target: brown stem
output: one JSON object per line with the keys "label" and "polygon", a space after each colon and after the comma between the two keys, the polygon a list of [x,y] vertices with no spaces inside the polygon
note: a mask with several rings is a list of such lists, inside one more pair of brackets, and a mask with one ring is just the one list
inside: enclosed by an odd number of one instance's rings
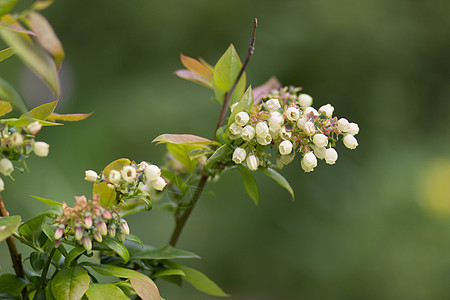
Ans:
{"label": "brown stem", "polygon": [[236,88],[238,83],[242,76],[248,64],[250,59],[253,54],[255,48],[254,48],[256,32],[257,24],[257,18],[254,19],[254,20],[252,36],[248,50],[247,56],[244,62],[232,87],[225,95],[223,104],[219,115],[218,122],[216,128],[214,132],[214,139],[216,139],[216,133],[218,129],[222,126],[225,119],[228,107],[232,96]]}
{"label": "brown stem", "polygon": [[[176,217],[176,225],[171,237],[169,244],[172,246],[175,246],[184,227],[186,222],[190,215],[195,205],[200,198],[204,187],[208,179],[205,170],[203,170],[201,177],[195,192],[190,201],[188,206],[185,211],[181,215]],[[254,20],[252,36],[247,56],[244,62],[232,87],[225,95],[223,104],[221,110],[216,128],[214,132],[214,139],[216,139],[216,132],[223,124],[231,98],[237,85],[243,74],[254,51],[255,38],[257,25],[257,19],[255,18]]]}

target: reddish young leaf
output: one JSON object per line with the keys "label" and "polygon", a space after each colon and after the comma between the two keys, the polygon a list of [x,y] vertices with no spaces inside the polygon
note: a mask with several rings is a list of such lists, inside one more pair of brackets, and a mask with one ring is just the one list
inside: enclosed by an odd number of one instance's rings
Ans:
{"label": "reddish young leaf", "polygon": [[142,277],[134,278],[133,277],[129,279],[131,283],[138,296],[145,300],[161,300],[161,295],[160,297],[159,291],[156,285],[150,278],[146,277]]}
{"label": "reddish young leaf", "polygon": [[212,71],[205,66],[200,62],[190,57],[186,56],[181,53],[180,55],[181,61],[186,68],[193,72],[206,78],[211,81],[212,81],[213,77]]}
{"label": "reddish young leaf", "polygon": [[177,70],[175,73],[178,77],[201,84],[207,87],[212,89],[212,81],[192,71],[184,69],[180,70]]}
{"label": "reddish young leaf", "polygon": [[277,89],[281,87],[281,84],[276,77],[271,77],[268,81],[264,83],[264,84],[257,87],[253,90],[254,100],[255,104],[261,101],[262,97],[270,93],[272,90]]}
{"label": "reddish young leaf", "polygon": [[212,72],[214,71],[214,67],[212,66],[203,59],[202,59],[200,56],[199,61]]}
{"label": "reddish young leaf", "polygon": [[163,143],[179,144],[198,145],[218,145],[218,143],[205,138],[189,134],[162,134],[153,140],[152,142],[158,142],[158,144]]}

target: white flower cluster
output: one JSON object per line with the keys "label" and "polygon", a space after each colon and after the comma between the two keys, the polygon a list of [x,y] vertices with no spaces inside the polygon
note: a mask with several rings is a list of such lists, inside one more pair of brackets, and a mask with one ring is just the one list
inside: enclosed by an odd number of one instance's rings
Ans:
{"label": "white flower cluster", "polygon": [[94,170],[89,170],[85,171],[85,180],[91,182],[106,182],[108,187],[117,191],[123,194],[128,194],[132,191],[135,191],[138,187],[141,191],[148,192],[150,186],[158,191],[162,191],[167,184],[161,175],[161,171],[159,167],[155,165],[142,162],[137,166],[134,162],[129,165],[123,166],[121,170],[111,170],[106,177],[104,173],[101,177]]}
{"label": "white flower cluster", "polygon": [[[10,176],[14,169],[13,161],[24,161],[32,151],[39,157],[44,157],[48,156],[49,150],[49,146],[47,143],[40,141],[35,141],[34,136],[41,130],[42,126],[37,120],[26,127],[19,128],[12,126],[6,126],[0,125],[1,129],[0,134],[0,173],[6,176]],[[4,191],[4,182],[0,177],[0,191]]]}
{"label": "white flower cluster", "polygon": [[344,118],[333,117],[334,107],[330,104],[324,105],[317,110],[311,106],[314,99],[309,95],[304,93],[297,93],[301,89],[290,87],[286,87],[275,91],[263,98],[261,103],[256,105],[249,111],[242,111],[236,114],[234,121],[228,128],[228,135],[236,147],[233,153],[232,160],[237,164],[245,163],[250,170],[257,170],[259,166],[266,166],[270,163],[264,150],[268,145],[274,146],[278,149],[277,162],[280,167],[290,163],[294,158],[296,152],[302,152],[301,168],[306,172],[312,172],[317,165],[317,158],[324,159],[327,164],[333,165],[338,158],[338,154],[334,147],[339,138],[343,136],[343,144],[350,149],[355,149],[358,145],[355,135],[360,131],[357,123],[351,123]]}

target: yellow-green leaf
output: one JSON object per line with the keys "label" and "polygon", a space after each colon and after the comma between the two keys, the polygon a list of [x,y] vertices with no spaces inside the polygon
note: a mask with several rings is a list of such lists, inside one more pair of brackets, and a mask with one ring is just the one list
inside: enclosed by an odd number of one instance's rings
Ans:
{"label": "yellow-green leaf", "polygon": [[6,81],[4,80],[0,77],[0,99],[5,100],[9,102],[17,109],[21,112],[23,113],[27,111],[28,109],[25,101],[21,95]]}
{"label": "yellow-green leaf", "polygon": [[229,126],[235,121],[235,117],[239,112],[244,111],[249,111],[252,107],[254,102],[254,98],[251,86],[249,86],[249,87],[245,93],[241,98],[236,106],[231,113],[229,118],[228,121],[228,126]]}
{"label": "yellow-green leaf", "polygon": [[20,116],[20,118],[32,118],[41,120],[45,120],[52,114],[56,107],[58,103],[58,100],[52,102],[43,104],[31,110]]}
{"label": "yellow-green leaf", "polygon": [[90,278],[87,272],[80,266],[76,266],[69,269],[67,268],[60,271],[54,277],[51,282],[51,291],[56,300],[78,300],[82,298],[82,297],[89,288]]}
{"label": "yellow-green leaf", "polygon": [[0,16],[5,14],[9,12],[14,6],[17,2],[19,0],[0,0]]}
{"label": "yellow-green leaf", "polygon": [[[105,207],[109,207],[113,204],[116,199],[116,194],[115,190],[108,188],[106,182],[102,182],[100,183],[94,183],[93,190],[93,195],[98,194],[100,197],[100,205]],[[123,167],[130,164],[131,162],[130,160],[123,158],[114,161],[107,165],[102,172],[105,178],[109,178],[109,175],[112,170],[120,171]]]}
{"label": "yellow-green leaf", "polygon": [[0,51],[0,62],[6,59],[15,54],[15,52],[13,48],[11,47],[4,49]]}
{"label": "yellow-green leaf", "polygon": [[241,165],[238,165],[238,168],[242,176],[244,186],[248,194],[252,199],[254,201],[255,205],[258,205],[259,201],[259,192],[256,180],[252,174],[249,170],[249,169]]}
{"label": "yellow-green leaf", "polygon": [[90,299],[95,300],[111,300],[115,299],[122,300],[129,300],[129,298],[124,294],[120,288],[112,284],[110,284],[90,283],[89,288],[86,292],[86,296]]}
{"label": "yellow-green leaf", "polygon": [[46,120],[50,121],[54,121],[58,120],[63,121],[79,121],[83,120],[87,118],[93,114],[93,112],[85,114],[79,113],[81,114],[62,114],[52,113]]}
{"label": "yellow-green leaf", "polygon": [[21,221],[21,217],[17,215],[17,216],[0,217],[0,242],[4,240],[10,236],[19,226]]}
{"label": "yellow-green leaf", "polygon": [[12,111],[13,108],[12,107],[11,103],[7,101],[0,100],[0,117]]}
{"label": "yellow-green leaf", "polygon": [[31,8],[33,10],[43,10],[50,6],[54,1],[55,0],[39,0],[34,3]]}

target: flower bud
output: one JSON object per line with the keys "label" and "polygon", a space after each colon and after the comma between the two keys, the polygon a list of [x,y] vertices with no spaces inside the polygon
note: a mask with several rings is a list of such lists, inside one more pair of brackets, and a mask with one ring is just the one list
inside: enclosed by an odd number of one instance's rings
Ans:
{"label": "flower bud", "polygon": [[18,147],[23,145],[24,139],[22,134],[18,132],[14,132],[11,137],[10,139],[12,147]]}
{"label": "flower bud", "polygon": [[84,180],[91,182],[96,182],[98,178],[98,174],[95,171],[91,170],[86,170],[85,172],[85,176]]}
{"label": "flower bud", "polygon": [[236,123],[232,123],[229,127],[229,132],[233,135],[240,135],[242,132],[242,127]]}
{"label": "flower bud", "polygon": [[292,151],[293,146],[291,141],[285,140],[279,144],[279,151],[282,155],[286,155],[291,153]]}
{"label": "flower bud", "polygon": [[311,145],[311,147],[313,150],[316,157],[320,159],[324,159],[326,154],[326,148],[324,147],[318,147],[314,145]]}
{"label": "flower bud", "polygon": [[55,235],[54,236],[55,240],[58,240],[62,238],[64,234],[65,226],[64,224],[60,224],[60,226],[59,224],[55,231]]}
{"label": "flower bud", "polygon": [[248,122],[250,118],[249,114],[247,112],[243,111],[242,111],[237,114],[236,113],[235,119],[235,123],[236,123],[241,126],[245,126]]}
{"label": "flower bud", "polygon": [[303,116],[302,117],[298,119],[297,123],[297,127],[300,129],[304,130],[305,129],[305,125],[307,121],[307,118]]}
{"label": "flower bud", "polygon": [[3,191],[5,189],[4,186],[4,182],[0,177],[0,191]]}
{"label": "flower bud", "polygon": [[238,104],[238,102],[237,102],[233,104],[232,104],[230,108],[231,112],[233,112],[233,111]]}
{"label": "flower bud", "polygon": [[117,239],[121,242],[123,243],[125,240],[125,234],[123,233],[118,233],[117,235]]}
{"label": "flower bud", "polygon": [[139,163],[138,168],[140,170],[145,170],[149,165],[147,162],[143,161]]}
{"label": "flower bud", "polygon": [[325,157],[326,163],[331,165],[335,164],[336,160],[338,159],[338,155],[337,151],[333,148],[329,148],[325,150],[327,151],[326,152]]}
{"label": "flower bud", "polygon": [[108,230],[108,235],[113,238],[115,237],[116,233],[116,225],[114,224],[110,224]]}
{"label": "flower bud", "polygon": [[262,138],[266,137],[269,133],[269,128],[266,122],[260,122],[258,123],[257,123],[255,128],[257,136]]}
{"label": "flower bud", "polygon": [[312,135],[316,132],[314,124],[311,122],[309,121],[305,123],[304,130],[308,135]]}
{"label": "flower bud", "polygon": [[321,112],[325,114],[328,118],[331,118],[334,111],[334,107],[330,104],[327,104],[319,108],[319,112]]}
{"label": "flower bud", "polygon": [[121,175],[124,180],[128,183],[131,183],[135,181],[136,177],[136,169],[132,166],[124,166],[121,171]]}
{"label": "flower bud", "polygon": [[142,192],[149,193],[150,191],[149,186],[145,184],[142,182],[140,182],[138,186],[138,190],[139,188]]}
{"label": "flower bud", "polygon": [[308,118],[311,114],[311,112],[313,116],[319,116],[319,114],[316,109],[315,109],[312,107],[307,107],[304,112],[304,116]]}
{"label": "flower bud", "polygon": [[248,125],[243,128],[241,136],[245,141],[249,141],[253,139],[255,135],[255,128],[253,126],[249,125]]}
{"label": "flower bud", "polygon": [[313,101],[313,99],[310,95],[306,94],[300,94],[298,97],[298,101],[300,105],[300,106],[307,107],[311,106]]}
{"label": "flower bud", "polygon": [[82,239],[82,241],[81,241],[84,248],[88,251],[90,251],[92,248],[92,242],[89,236],[90,235],[85,235]]}
{"label": "flower bud", "polygon": [[259,159],[254,155],[249,155],[246,160],[247,167],[252,171],[256,171],[258,169],[259,163]]}
{"label": "flower bud", "polygon": [[293,134],[289,131],[287,131],[285,126],[284,126],[280,128],[279,133],[280,137],[285,140],[290,139],[292,135]]}
{"label": "flower bud", "polygon": [[239,147],[234,150],[232,160],[237,164],[241,164],[245,159],[247,154],[245,150],[242,148]]}
{"label": "flower bud", "polygon": [[314,152],[306,152],[304,156],[301,161],[301,165],[302,169],[306,172],[310,172],[314,170],[314,169],[317,165],[317,161],[316,156],[312,153]]}
{"label": "flower bud", "polygon": [[279,109],[281,108],[279,101],[279,100],[274,98],[269,100],[265,103],[264,102],[264,106],[270,113],[275,112]]}
{"label": "flower bud", "polygon": [[108,210],[104,210],[102,213],[103,218],[109,220],[113,217],[112,216],[111,214]]}
{"label": "flower bud", "polygon": [[338,123],[338,129],[343,132],[345,132],[349,131],[350,128],[348,120],[344,118],[340,118],[342,119],[339,119],[337,125]]}
{"label": "flower bud", "polygon": [[5,158],[1,158],[3,159],[0,159],[0,173],[1,173],[6,176],[8,176],[14,171],[14,167],[12,163],[9,159]]}
{"label": "flower bud", "polygon": [[268,121],[269,126],[274,129],[278,129],[281,128],[282,124],[284,123],[284,119],[282,115],[278,112],[271,112]]}
{"label": "flower bud", "polygon": [[281,155],[279,161],[280,159],[280,161],[283,165],[287,165],[292,162],[295,157],[295,154],[293,153],[286,155]]}
{"label": "flower bud", "polygon": [[92,226],[92,219],[91,212],[90,214],[89,212],[85,214],[84,222],[83,222],[86,229],[90,229]]}
{"label": "flower bud", "polygon": [[130,232],[128,224],[124,219],[121,219],[120,222],[120,227],[123,233],[126,233],[124,234],[129,235]]}
{"label": "flower bud", "polygon": [[144,171],[145,175],[148,180],[155,180],[159,177],[161,176],[161,171],[159,167],[155,165],[152,164],[147,166]]}
{"label": "flower bud", "polygon": [[83,238],[84,230],[81,223],[77,223],[75,226],[75,233],[74,231],[75,239],[77,240],[81,240]]}
{"label": "flower bud", "polygon": [[355,135],[359,133],[359,128],[358,124],[354,123],[350,123],[349,125],[349,129],[348,134],[350,134],[354,136]]}
{"label": "flower bud", "polygon": [[54,244],[54,248],[58,248],[59,247],[61,243],[61,239],[55,239]]}
{"label": "flower bud", "polygon": [[151,181],[151,184],[153,188],[159,191],[162,191],[167,184],[163,178],[162,177],[158,177],[157,179]]}
{"label": "flower bud", "polygon": [[357,139],[352,135],[350,134],[345,135],[345,136],[343,140],[344,145],[348,148],[351,149],[355,149],[358,145]]}
{"label": "flower bud", "polygon": [[328,142],[328,137],[325,135],[320,133],[313,135],[313,143],[317,146],[319,147],[323,147],[327,146]]}
{"label": "flower bud", "polygon": [[95,222],[95,226],[98,231],[101,235],[105,236],[107,233],[107,228],[106,223],[100,220],[99,220]]}
{"label": "flower bud", "polygon": [[109,174],[109,179],[108,177],[109,182],[111,182],[113,184],[117,184],[119,183],[121,179],[121,175],[119,171],[115,170],[111,170]]}
{"label": "flower bud", "polygon": [[34,151],[36,155],[40,157],[44,157],[48,156],[49,150],[49,144],[48,144],[44,142],[39,141],[34,143]]}
{"label": "flower bud", "polygon": [[289,120],[294,122],[298,120],[300,116],[300,111],[295,107],[289,107],[286,111],[286,116]]}
{"label": "flower bud", "polygon": [[27,126],[27,130],[33,135],[35,135],[41,130],[42,126],[39,121],[34,121],[36,122],[31,123]]}
{"label": "flower bud", "polygon": [[100,243],[100,241],[101,243],[103,239],[102,238],[102,233],[101,235],[100,231],[95,231],[95,233],[93,233],[93,237],[96,241]]}
{"label": "flower bud", "polygon": [[272,141],[272,137],[269,133],[267,136],[263,137],[257,136],[256,139],[259,144],[264,146],[269,145]]}

